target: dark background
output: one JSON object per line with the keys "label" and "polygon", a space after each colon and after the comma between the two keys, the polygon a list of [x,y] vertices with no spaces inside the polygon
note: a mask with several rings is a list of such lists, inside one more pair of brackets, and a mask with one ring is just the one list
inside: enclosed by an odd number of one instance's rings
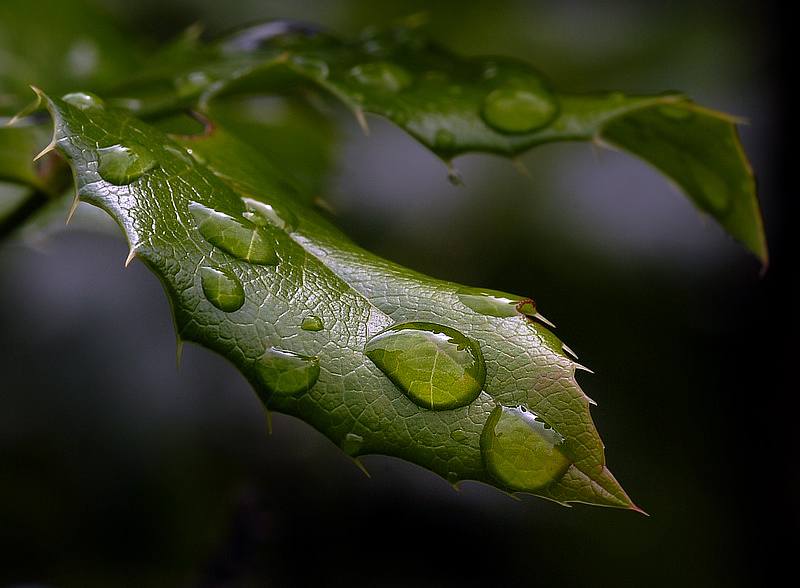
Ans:
{"label": "dark background", "polygon": [[438,586],[756,586],[789,565],[786,535],[798,534],[797,386],[792,376],[797,349],[797,203],[789,191],[790,137],[795,128],[788,83],[796,74],[786,64],[789,18],[771,3],[729,2],[280,2],[146,0],[130,5],[121,1],[103,3],[131,27],[160,42],[198,20],[212,33],[262,17],[293,17],[326,25],[346,35],[426,9],[430,35],[463,54],[507,54],[532,62],[565,91],[616,89],[631,93],[681,89],[700,104],[746,118],[740,134],[757,176],[772,263],[762,276],[760,264],[648,166],[626,155],[578,144],[544,146],[523,156],[529,179],[503,158],[470,154],[454,161],[466,185],[453,187],[441,162],[392,126],[373,117],[368,139],[349,118],[339,121],[343,140],[325,196],[338,211],[338,221],[360,244],[386,257],[436,277],[532,296],[566,342],[595,373],[578,377],[587,394],[598,402],[591,413],[605,443],[608,465],[632,498],[649,515],[578,505],[566,508],[529,495],[515,499],[480,484],[463,482],[461,491],[416,466],[376,455],[363,458],[370,479],[330,442],[299,421],[273,414],[271,436],[256,395],[225,360],[188,344],[175,370],[175,341],[167,300],[157,279],[138,262],[122,267],[128,250],[116,230],[81,232],[80,224],[42,239],[22,239],[0,245],[0,586]]}

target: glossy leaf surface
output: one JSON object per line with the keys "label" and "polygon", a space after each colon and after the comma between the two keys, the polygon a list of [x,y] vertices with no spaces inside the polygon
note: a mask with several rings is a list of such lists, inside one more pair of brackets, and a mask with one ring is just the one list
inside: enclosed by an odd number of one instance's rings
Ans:
{"label": "glossy leaf surface", "polygon": [[[227,358],[246,376],[268,409],[295,415],[322,432],[352,456],[375,453],[395,456],[421,465],[453,482],[476,479],[508,491],[526,491],[560,502],[576,501],[626,508],[634,507],[606,468],[602,444],[590,419],[589,401],[575,382],[576,366],[551,331],[522,313],[511,316],[479,313],[459,300],[460,286],[415,273],[362,251],[311,209],[289,181],[259,153],[218,129],[201,137],[176,140],[122,111],[111,109],[81,109],[54,97],[47,102],[55,121],[56,146],[74,168],[78,198],[107,210],[123,229],[134,254],[159,276],[170,299],[179,338],[206,346]],[[368,341],[395,324],[408,322],[439,325],[458,344],[468,341],[481,353],[485,375],[470,371],[482,385],[475,399],[448,409],[430,409],[416,403],[367,356]],[[520,462],[543,454],[539,448],[515,455],[515,463],[524,470],[552,472],[552,480],[509,475],[508,468],[491,469],[480,439],[496,407],[532,411],[560,436],[558,449],[568,466]],[[144,148],[154,163],[108,180],[98,170],[105,149],[116,146]],[[438,364],[423,352],[424,363],[414,365],[417,375],[427,370],[436,381]],[[267,243],[275,256],[267,264],[259,253]]]}

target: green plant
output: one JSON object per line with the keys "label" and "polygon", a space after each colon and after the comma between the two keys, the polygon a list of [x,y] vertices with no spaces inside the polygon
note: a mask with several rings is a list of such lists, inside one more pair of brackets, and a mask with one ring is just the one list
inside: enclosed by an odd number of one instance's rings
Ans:
{"label": "green plant", "polygon": [[[353,244],[314,208],[314,188],[323,181],[316,155],[326,148],[326,132],[308,132],[321,124],[310,96],[333,96],[350,108],[366,130],[365,112],[387,117],[444,160],[454,182],[460,181],[450,161],[459,154],[478,151],[513,157],[543,142],[582,140],[614,145],[647,160],[678,184],[693,201],[765,263],[767,255],[752,174],[739,145],[734,119],[696,105],[679,93],[629,97],[617,92],[582,95],[561,94],[528,65],[501,58],[461,58],[431,43],[409,25],[370,31],[355,40],[342,40],[308,25],[273,20],[205,43],[194,29],[143,62],[136,76],[125,75],[127,64],[115,62],[113,47],[100,53],[111,61],[94,80],[6,76],[7,112],[23,110],[0,135],[2,179],[28,188],[3,214],[3,232],[16,230],[50,202],[62,199],[72,170],[77,198],[102,207],[122,226],[130,246],[130,259],[139,258],[161,278],[172,304],[179,341],[194,341],[224,355],[249,379],[268,409],[300,416],[356,458],[368,452],[394,455],[422,465],[454,483],[466,479],[482,480],[507,491],[530,492],[553,500],[635,508],[606,468],[603,447],[589,416],[589,403],[575,381],[576,363],[529,298],[435,280],[377,258]],[[278,95],[298,116],[284,127],[282,143],[243,132],[231,119],[231,96],[254,92]],[[49,133],[36,108],[44,104],[55,122],[52,142],[45,146]],[[36,103],[22,109],[29,82],[36,82]],[[301,162],[284,152],[292,145],[303,145]]]}

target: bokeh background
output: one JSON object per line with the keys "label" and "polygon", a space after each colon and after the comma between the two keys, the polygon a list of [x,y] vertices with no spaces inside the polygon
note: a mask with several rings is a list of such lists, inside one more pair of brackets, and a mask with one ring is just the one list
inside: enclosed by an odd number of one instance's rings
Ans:
{"label": "bokeh background", "polygon": [[788,16],[775,2],[717,1],[638,2],[632,1],[325,1],[109,0],[95,3],[154,48],[197,21],[211,34],[261,18],[300,18],[352,36],[365,27],[425,11],[429,35],[464,55],[506,54],[532,62],[564,90],[685,91],[698,103],[742,117],[741,137],[756,173],[772,260],[767,271],[652,169],[627,155],[571,143],[541,147],[521,157],[529,178],[504,159],[474,154],[454,160],[465,184],[453,187],[441,162],[391,125],[371,116],[368,138],[351,118],[333,112],[339,140],[322,194],[336,212],[335,219],[357,242],[380,255],[436,277],[532,296],[562,338],[595,373],[579,375],[582,387],[598,404],[591,412],[606,446],[608,465],[632,498],[648,515],[579,505],[567,508],[527,495],[517,500],[481,484],[464,482],[460,490],[414,465],[376,455],[363,458],[369,478],[329,441],[301,422],[273,413],[271,435],[256,395],[226,360],[188,344],[176,369],[175,339],[166,297],[158,280],[139,261],[123,268],[127,248],[114,226],[81,231],[82,222],[39,238],[25,236],[0,244],[0,587],[159,586],[171,587],[366,586],[757,586],[790,564],[785,537],[798,534],[798,390],[793,371],[798,349],[797,204],[788,180],[791,132]]}

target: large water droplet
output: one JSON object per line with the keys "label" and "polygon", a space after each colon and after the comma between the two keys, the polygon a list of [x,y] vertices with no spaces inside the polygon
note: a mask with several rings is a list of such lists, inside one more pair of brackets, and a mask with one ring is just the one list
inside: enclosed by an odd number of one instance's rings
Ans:
{"label": "large water droplet", "polygon": [[228,270],[210,267],[201,267],[199,271],[202,289],[207,299],[216,307],[226,312],[232,312],[239,309],[243,304],[245,299],[243,286],[236,276]]}
{"label": "large water droplet", "polygon": [[563,441],[563,437],[543,421],[538,415],[521,407],[512,407],[496,406],[488,418],[481,435],[481,452],[485,465],[492,476],[513,490],[526,491],[539,490],[560,479],[571,465],[569,459],[559,450],[559,446]]}
{"label": "large water droplet", "polygon": [[157,165],[157,160],[147,148],[135,142],[129,142],[124,145],[118,144],[108,147],[98,149],[99,157],[98,172],[103,179],[115,185],[124,185],[132,183]]}
{"label": "large water droplet", "polygon": [[97,109],[103,109],[105,105],[104,101],[94,94],[86,92],[76,92],[67,94],[62,97],[62,100],[82,110]]}
{"label": "large water droplet", "polygon": [[368,341],[365,347],[365,353],[386,376],[415,403],[423,407],[436,410],[457,408],[471,403],[481,392],[485,379],[485,369],[483,357],[478,344],[454,329],[433,323],[411,322],[395,325],[379,333]]}
{"label": "large water droplet", "polygon": [[406,69],[399,65],[388,61],[372,61],[353,67],[349,72],[350,76],[359,82],[370,87],[383,89],[390,92],[397,92],[410,86],[412,82],[411,76]]}
{"label": "large water droplet", "polygon": [[304,318],[301,324],[301,329],[308,331],[321,331],[324,327],[323,321],[318,317],[314,315]]}
{"label": "large water droplet", "polygon": [[243,216],[258,226],[264,226],[271,224],[288,232],[295,230],[300,222],[297,216],[288,209],[282,206],[269,204],[250,198],[242,198],[248,211]]}
{"label": "large water droplet", "polygon": [[188,206],[202,236],[211,244],[237,258],[254,263],[273,265],[278,263],[278,258],[272,246],[256,225],[244,219],[238,219],[205,206],[201,204],[193,202]]}
{"label": "large water droplet", "polygon": [[499,131],[505,133],[527,133],[546,126],[555,118],[558,111],[558,105],[553,95],[544,85],[539,78],[531,75],[525,78],[512,78],[504,85],[495,89],[486,96],[482,105],[482,115],[487,124]]}
{"label": "large water droplet", "polygon": [[320,370],[318,358],[301,355],[293,352],[270,348],[255,362],[256,372],[261,383],[273,394],[285,396],[299,394],[312,388],[319,378]]}

